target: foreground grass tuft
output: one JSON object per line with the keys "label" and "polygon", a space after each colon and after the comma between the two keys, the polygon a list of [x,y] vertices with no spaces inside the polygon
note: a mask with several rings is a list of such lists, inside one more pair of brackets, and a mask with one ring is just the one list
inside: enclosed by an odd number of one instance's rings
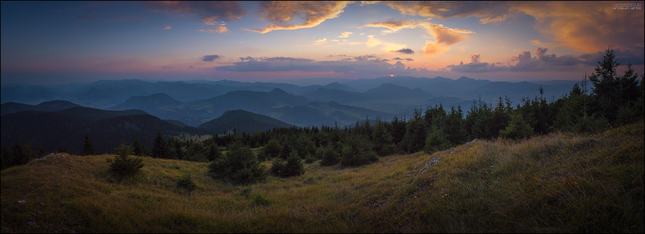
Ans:
{"label": "foreground grass tuft", "polygon": [[[517,141],[513,140],[477,141],[428,155],[421,152],[413,154],[381,157],[378,162],[354,168],[321,166],[319,162],[304,164],[306,175],[284,178],[269,176],[265,182],[246,185],[235,185],[208,177],[208,164],[173,160],[143,158],[144,167],[132,176],[119,181],[109,171],[108,155],[84,157],[63,154],[49,155],[26,164],[1,171],[1,232],[161,232],[638,232],[643,233],[644,204],[643,199],[644,157],[643,122],[591,135],[559,133]],[[194,190],[189,193],[176,192],[179,184],[187,183],[187,177],[195,184]],[[267,169],[272,162],[263,162]]]}

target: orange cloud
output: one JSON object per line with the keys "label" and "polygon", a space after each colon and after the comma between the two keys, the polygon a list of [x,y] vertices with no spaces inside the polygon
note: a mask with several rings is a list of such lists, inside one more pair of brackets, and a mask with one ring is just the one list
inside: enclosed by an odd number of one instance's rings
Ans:
{"label": "orange cloud", "polygon": [[171,26],[167,26],[162,29],[163,30],[167,30],[171,29]]}
{"label": "orange cloud", "polygon": [[365,27],[381,27],[388,28],[383,32],[392,33],[405,28],[424,28],[427,32],[435,37],[435,42],[426,42],[426,45],[424,49],[424,54],[427,56],[433,56],[437,54],[442,53],[448,50],[449,46],[459,43],[467,38],[467,34],[475,33],[468,30],[446,27],[441,24],[434,24],[429,22],[409,21],[387,21],[385,22],[374,23],[365,25]]}
{"label": "orange cloud", "polygon": [[420,2],[402,1],[400,2],[382,2],[386,5],[393,9],[398,11],[402,14],[432,18],[446,19],[451,17],[466,18],[474,16],[480,18],[480,23],[484,24],[492,22],[497,22],[505,20],[514,13],[507,6],[505,2],[476,2],[428,1]]}
{"label": "orange cloud", "polygon": [[447,45],[438,43],[439,42],[429,42],[427,41],[423,51],[424,51],[424,55],[425,55],[428,57],[432,57],[437,54],[443,53],[447,51],[449,49]]}
{"label": "orange cloud", "polygon": [[314,45],[318,45],[326,43],[327,39],[325,38],[317,40],[314,41]]}
{"label": "orange cloud", "polygon": [[[386,42],[384,42],[378,39],[373,37],[373,35],[368,35],[368,41],[364,43],[369,47],[382,46],[383,46],[383,51],[387,52],[391,52],[395,50],[399,50],[407,47],[407,45],[403,44],[398,44]],[[361,43],[356,43],[359,44]]]}
{"label": "orange cloud", "polygon": [[229,31],[228,28],[225,27],[226,24],[223,22],[217,27],[210,27],[205,29],[195,30],[198,31],[210,33],[216,33],[214,32],[220,33],[224,33]]}
{"label": "orange cloud", "polygon": [[547,53],[545,52],[549,49],[545,48],[538,47],[536,50],[536,53],[537,57],[541,57]]}
{"label": "orange cloud", "polygon": [[[265,20],[273,22],[273,24],[261,30],[248,30],[263,34],[275,30],[294,30],[304,28],[311,28],[319,25],[326,20],[336,18],[343,12],[345,7],[353,2],[298,2],[269,1],[260,3],[260,7],[258,14]],[[286,24],[287,22],[300,15],[304,15],[305,21],[303,24]]]}
{"label": "orange cloud", "polygon": [[550,36],[562,45],[577,51],[589,53],[606,50],[611,44],[615,48],[621,48],[643,47],[645,22],[643,10],[613,10],[611,2],[587,2],[583,3],[577,2],[543,2],[539,3],[523,2],[511,2],[510,8],[532,16],[536,19],[535,28],[541,32]]}
{"label": "orange cloud", "polygon": [[340,38],[345,38],[350,37],[348,36],[354,33],[352,32],[341,32],[341,36],[337,36]]}
{"label": "orange cloud", "polygon": [[[611,45],[615,48],[633,49],[634,47],[643,48],[645,17],[643,10],[618,10],[612,9],[612,2],[569,2],[563,1],[549,2],[425,2],[381,2],[404,15],[422,16],[432,18],[447,19],[453,17],[461,18],[478,17],[481,24],[504,21],[517,14],[526,14],[536,19],[535,28],[541,33],[551,37],[555,45],[542,45],[537,39],[530,43],[537,46],[545,46],[555,50],[562,45],[577,51],[589,53],[603,51]],[[375,2],[365,2],[360,5],[373,4]]]}

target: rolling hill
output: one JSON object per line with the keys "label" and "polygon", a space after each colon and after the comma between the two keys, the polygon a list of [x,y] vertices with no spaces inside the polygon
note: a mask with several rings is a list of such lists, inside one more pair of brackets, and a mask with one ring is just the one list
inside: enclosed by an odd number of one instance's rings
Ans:
{"label": "rolling hill", "polygon": [[311,101],[307,98],[290,94],[280,89],[276,88],[269,92],[245,91],[233,91],[220,96],[205,100],[186,103],[180,107],[174,108],[170,108],[164,111],[169,114],[175,113],[177,116],[168,117],[168,119],[176,119],[192,126],[197,126],[210,120],[219,117],[226,111],[240,109],[259,114],[266,115],[273,117],[271,113],[282,107],[304,105]]}
{"label": "rolling hill", "polygon": [[47,152],[55,152],[61,147],[75,154],[80,154],[82,150],[84,135],[88,133],[97,153],[110,153],[123,140],[130,143],[136,138],[144,144],[150,150],[152,146],[152,141],[157,132],[161,132],[166,135],[175,135],[180,132],[186,132],[194,134],[199,134],[205,131],[188,127],[182,128],[164,121],[141,110],[111,111],[82,107],[75,107],[68,109],[53,112],[33,111],[26,111],[5,115],[1,119],[2,138],[1,143],[2,148],[9,148],[16,141],[20,144],[30,144],[33,148],[41,147]]}
{"label": "rolling hill", "polygon": [[225,112],[223,115],[217,118],[198,126],[198,128],[204,129],[213,134],[219,134],[231,131],[235,128],[240,132],[254,133],[258,131],[264,131],[282,127],[289,127],[292,125],[264,115],[257,114],[243,110],[231,110]]}
{"label": "rolling hill", "polygon": [[147,96],[134,96],[130,98],[124,102],[113,107],[109,108],[109,110],[122,110],[137,109],[145,111],[150,114],[158,117],[162,119],[175,119],[179,117],[176,112],[165,110],[172,110],[177,107],[184,103],[177,100],[164,93],[158,93]]}
{"label": "rolling hill", "polygon": [[413,89],[402,86],[396,85],[389,83],[385,83],[376,88],[365,91],[363,99],[366,100],[391,99],[406,98],[428,98],[434,96],[425,92],[419,88],[415,88]]}
{"label": "rolling hill", "polygon": [[331,89],[323,88],[319,88],[315,90],[304,95],[307,98],[314,101],[323,102],[329,102],[331,101],[346,104],[352,103],[363,99],[363,94],[358,92],[350,92],[342,90]]}
{"label": "rolling hill", "polygon": [[[115,155],[99,155],[87,157],[64,154],[54,154],[33,160],[29,164],[2,170],[2,218],[0,222],[4,232],[152,232],[323,232],[327,233],[372,232],[412,233],[537,232],[643,233],[645,226],[642,218],[645,211],[643,200],[644,150],[643,121],[637,124],[612,129],[601,133],[587,134],[556,133],[519,141],[495,140],[479,140],[431,154],[419,153],[381,157],[377,163],[354,168],[343,168],[339,166],[321,166],[319,162],[304,165],[305,175],[287,178],[269,176],[265,182],[237,186],[208,177],[208,163],[142,157],[144,166],[137,175],[121,180],[109,173],[109,161]],[[189,175],[197,188],[190,193],[177,185],[184,175]],[[263,165],[270,169],[271,161],[264,161]]]}
{"label": "rolling hill", "polygon": [[68,101],[54,100],[56,101],[49,101],[41,103],[37,105],[31,105],[19,103],[11,102],[1,104],[1,115],[5,115],[19,112],[24,111],[55,111],[67,109],[74,107],[80,107],[80,105],[72,103]]}

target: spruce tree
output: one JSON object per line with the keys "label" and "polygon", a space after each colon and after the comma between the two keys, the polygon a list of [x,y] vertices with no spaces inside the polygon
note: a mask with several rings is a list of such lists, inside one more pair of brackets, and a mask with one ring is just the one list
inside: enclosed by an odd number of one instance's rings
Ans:
{"label": "spruce tree", "polygon": [[131,146],[128,145],[123,142],[115,150],[119,153],[114,158],[113,162],[109,166],[110,170],[114,173],[121,176],[126,176],[131,175],[139,171],[144,165],[142,162],[144,160],[140,157],[128,157],[132,152]]}
{"label": "spruce tree", "polygon": [[223,155],[220,150],[218,145],[216,144],[212,144],[209,149],[208,156],[207,154],[207,159],[212,162],[213,161],[222,158]]}
{"label": "spruce tree", "polygon": [[226,180],[238,184],[244,184],[251,183],[266,179],[266,172],[264,167],[257,159],[254,153],[250,149],[250,148],[242,143],[242,137],[236,134],[235,140],[230,146],[225,156],[215,160],[209,164],[209,172],[213,178]]}
{"label": "spruce tree", "polygon": [[297,176],[301,175],[305,173],[304,168],[304,166],[301,158],[298,154],[297,151],[292,151],[292,153],[291,154],[287,160],[284,170],[284,172],[283,176],[286,177]]}
{"label": "spruce tree", "polygon": [[137,156],[145,156],[147,153],[145,147],[137,140],[139,139],[135,139],[132,144],[133,150],[133,154]]}
{"label": "spruce tree", "polygon": [[276,157],[272,162],[272,166],[270,170],[271,170],[271,174],[275,176],[281,176],[285,168],[285,165],[284,160],[278,157]]}
{"label": "spruce tree", "polygon": [[428,154],[432,154],[433,152],[446,149],[450,147],[450,142],[445,138],[443,133],[442,131],[438,129],[433,127],[429,132],[429,133],[426,139],[424,148],[424,152]]}
{"label": "spruce tree", "polygon": [[168,156],[168,148],[163,136],[160,131],[158,132],[155,138],[153,143],[153,147],[152,156],[156,158],[167,158]]}
{"label": "spruce tree", "polygon": [[505,108],[500,95],[498,104],[494,110],[493,110],[488,131],[486,135],[487,138],[497,138],[499,134],[499,131],[504,129],[508,124],[510,118],[506,108]]}
{"label": "spruce tree", "polygon": [[85,156],[88,155],[95,155],[94,148],[91,142],[90,143],[89,135],[86,133],[84,137],[83,155]]}
{"label": "spruce tree", "polygon": [[464,121],[462,117],[463,113],[460,106],[456,109],[453,106],[446,120],[446,126],[444,129],[445,138],[452,144],[455,145],[460,144],[467,141],[467,132],[465,126]]}
{"label": "spruce tree", "polygon": [[289,141],[285,141],[285,142],[282,147],[279,155],[281,159],[285,160],[290,156],[291,150],[291,149],[289,145]]}
{"label": "spruce tree", "polygon": [[263,150],[267,158],[274,158],[279,156],[281,151],[280,143],[276,139],[272,139],[264,146]]}
{"label": "spruce tree", "polygon": [[320,163],[323,166],[330,166],[338,164],[340,161],[340,157],[337,152],[334,148],[332,144],[330,144],[323,148],[322,155],[322,159]]}
{"label": "spruce tree", "polygon": [[520,139],[527,138],[533,135],[533,130],[524,120],[521,114],[517,113],[513,115],[509,124],[506,128],[500,131],[500,137],[505,138],[516,139]]}
{"label": "spruce tree", "polygon": [[396,147],[393,143],[393,138],[389,131],[385,122],[383,122],[379,119],[377,119],[375,124],[372,130],[372,141],[374,145],[374,150],[377,154],[381,156],[385,156],[396,152]]}
{"label": "spruce tree", "polygon": [[378,156],[373,150],[373,144],[368,140],[366,136],[358,135],[351,135],[344,138],[341,144],[341,148],[340,163],[342,167],[351,167],[363,165],[371,163],[379,160]]}
{"label": "spruce tree", "polygon": [[390,123],[390,128],[389,130],[392,135],[392,141],[393,143],[398,145],[403,139],[405,135],[406,131],[406,122],[400,120],[395,116],[391,122]]}
{"label": "spruce tree", "polygon": [[616,118],[618,110],[625,105],[629,105],[640,97],[638,90],[639,82],[637,79],[639,74],[636,74],[629,63],[627,67],[628,68],[623,76],[618,76],[616,68],[620,65],[615,58],[615,50],[609,48],[606,52],[602,61],[599,61],[594,73],[589,78],[593,85],[593,92],[597,99],[597,106],[594,108],[601,113],[612,124]]}
{"label": "spruce tree", "polygon": [[413,153],[422,150],[425,144],[425,140],[427,135],[426,122],[422,119],[420,110],[415,109],[413,117],[409,121],[406,126],[406,132],[402,141],[401,142],[401,149],[409,153]]}

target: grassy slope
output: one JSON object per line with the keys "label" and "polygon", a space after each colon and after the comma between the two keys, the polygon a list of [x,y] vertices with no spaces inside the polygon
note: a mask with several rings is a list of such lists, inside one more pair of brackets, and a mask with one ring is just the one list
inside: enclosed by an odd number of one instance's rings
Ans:
{"label": "grassy slope", "polygon": [[[109,175],[106,160],[110,155],[84,157],[51,155],[27,165],[4,170],[1,174],[2,215],[1,220],[2,232],[152,232],[474,232],[644,232],[643,215],[644,135],[642,123],[610,130],[601,134],[587,135],[556,133],[519,142],[501,140],[479,141],[429,155],[421,153],[383,157],[378,163],[357,168],[321,167],[318,162],[305,165],[306,173],[298,177],[285,179],[270,176],[267,182],[244,186],[227,185],[206,176],[207,164],[201,163],[145,158],[143,171],[137,176],[118,183]],[[176,187],[175,182],[182,174],[190,171],[199,188],[195,192],[188,193]],[[270,205],[262,205],[255,201],[258,195],[270,200]],[[439,162],[420,172],[431,158],[439,158]],[[17,200],[26,200],[26,205],[18,204]],[[30,227],[30,220],[37,224]]]}

